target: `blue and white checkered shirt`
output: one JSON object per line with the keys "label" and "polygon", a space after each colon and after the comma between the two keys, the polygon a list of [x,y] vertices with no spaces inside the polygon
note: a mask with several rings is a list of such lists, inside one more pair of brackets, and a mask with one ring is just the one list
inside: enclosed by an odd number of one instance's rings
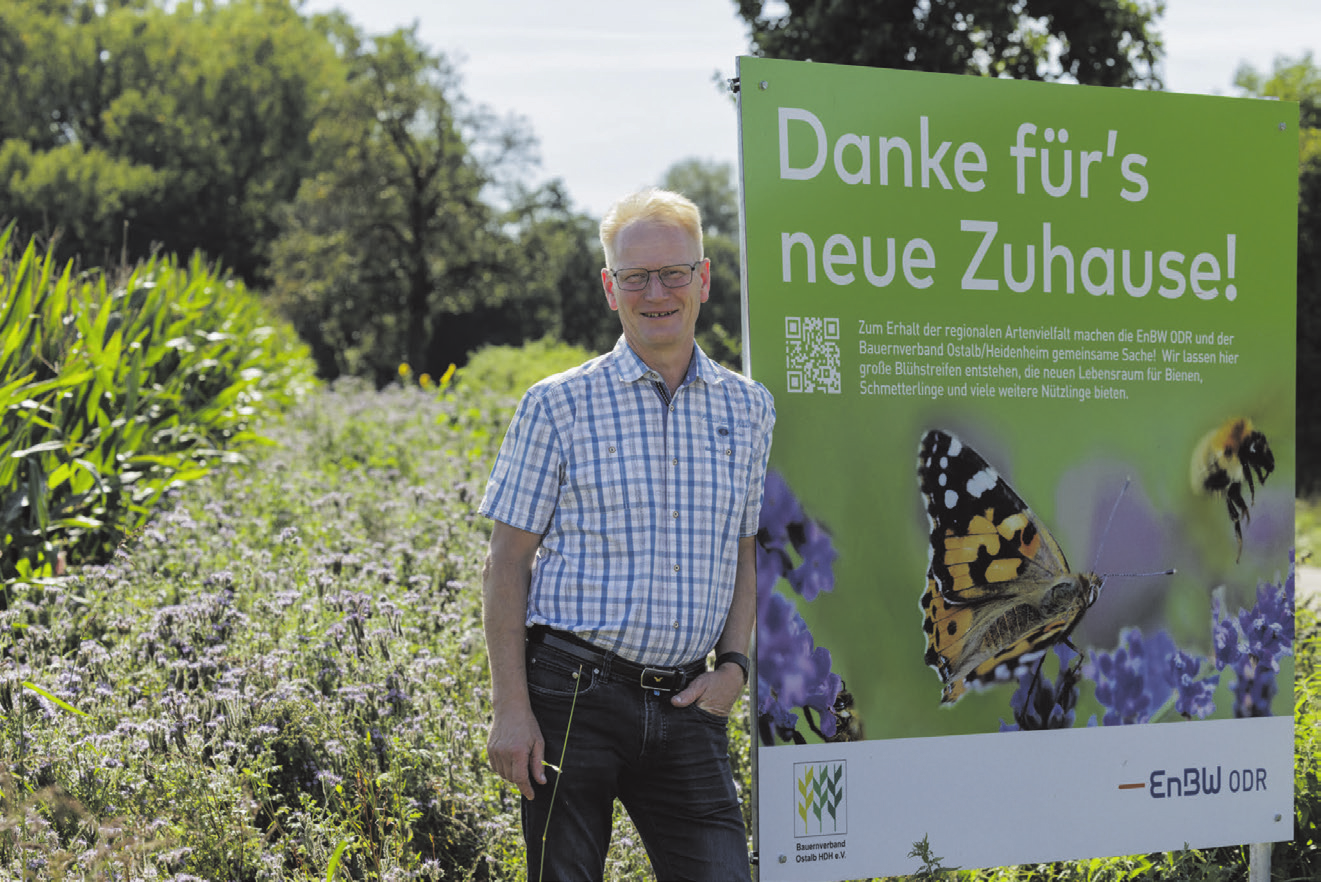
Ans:
{"label": "blue and white checkered shirt", "polygon": [[519,404],[489,479],[479,513],[522,530],[544,535],[531,577],[527,622],[568,631],[640,664],[674,666],[704,658],[721,634],[733,596],[739,538],[756,534],[775,413],[772,397],[764,387],[709,360],[697,346],[684,381],[671,399],[662,381],[621,338],[613,351],[532,386]]}

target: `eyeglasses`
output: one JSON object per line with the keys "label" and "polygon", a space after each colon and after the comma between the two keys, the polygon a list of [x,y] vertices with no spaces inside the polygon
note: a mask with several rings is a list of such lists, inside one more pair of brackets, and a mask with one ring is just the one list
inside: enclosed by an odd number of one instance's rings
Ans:
{"label": "eyeglasses", "polygon": [[656,270],[650,270],[642,268],[627,268],[611,272],[620,288],[627,291],[640,291],[648,287],[652,273],[656,274],[665,288],[680,288],[689,284],[696,268],[702,261],[692,263],[666,266]]}

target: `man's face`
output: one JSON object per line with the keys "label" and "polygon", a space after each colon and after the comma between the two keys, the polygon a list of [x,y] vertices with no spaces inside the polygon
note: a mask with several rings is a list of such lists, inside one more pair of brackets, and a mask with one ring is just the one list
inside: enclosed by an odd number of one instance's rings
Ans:
{"label": "man's face", "polygon": [[[632,222],[618,233],[614,244],[615,266],[602,271],[602,279],[609,307],[619,313],[626,341],[644,361],[653,356],[686,355],[691,347],[700,306],[709,296],[710,274],[708,261],[701,259],[697,242],[682,228],[654,221]],[[644,290],[624,291],[611,271],[637,268],[651,270],[699,262],[689,283],[681,288],[666,288],[657,273],[652,273]]]}

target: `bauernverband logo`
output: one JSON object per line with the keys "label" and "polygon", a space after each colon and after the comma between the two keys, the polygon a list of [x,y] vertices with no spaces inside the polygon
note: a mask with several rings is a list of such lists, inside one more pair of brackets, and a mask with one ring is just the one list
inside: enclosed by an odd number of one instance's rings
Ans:
{"label": "bauernverband logo", "polygon": [[794,764],[795,788],[795,837],[802,837],[841,834],[847,833],[847,811],[845,761],[829,761],[825,762]]}

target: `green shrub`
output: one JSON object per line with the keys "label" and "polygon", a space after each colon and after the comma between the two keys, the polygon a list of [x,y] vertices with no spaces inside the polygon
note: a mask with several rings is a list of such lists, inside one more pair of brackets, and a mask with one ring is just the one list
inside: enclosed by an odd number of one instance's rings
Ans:
{"label": "green shrub", "polygon": [[543,338],[520,347],[502,346],[486,346],[475,352],[466,365],[457,371],[455,378],[456,388],[477,390],[484,399],[507,397],[517,400],[534,383],[550,375],[569,369],[591,358],[594,354],[580,347],[568,345],[549,338]]}

